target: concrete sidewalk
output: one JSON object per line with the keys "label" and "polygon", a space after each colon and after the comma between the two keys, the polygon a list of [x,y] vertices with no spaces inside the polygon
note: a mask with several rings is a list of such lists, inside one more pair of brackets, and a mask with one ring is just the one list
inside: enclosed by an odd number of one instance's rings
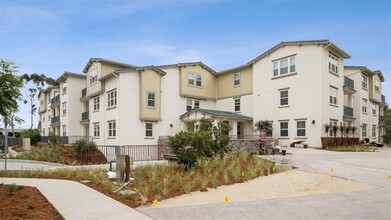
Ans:
{"label": "concrete sidewalk", "polygon": [[15,183],[19,185],[32,186],[38,188],[43,195],[47,198],[65,219],[151,219],[151,218],[117,201],[82,184],[77,182],[65,180],[34,179],[28,178],[0,178],[0,183],[9,184]]}

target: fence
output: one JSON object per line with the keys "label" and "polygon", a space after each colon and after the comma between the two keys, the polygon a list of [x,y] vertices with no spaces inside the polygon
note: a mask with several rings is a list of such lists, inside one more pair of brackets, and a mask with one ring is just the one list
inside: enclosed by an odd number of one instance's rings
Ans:
{"label": "fence", "polygon": [[[22,145],[22,140],[21,138],[17,138],[9,137],[8,140],[8,145],[9,147]],[[0,136],[0,150],[1,152],[5,151],[4,140],[6,139],[4,139],[5,137],[4,136]]]}
{"label": "fence", "polygon": [[116,146],[119,151],[118,153],[126,155],[132,156],[134,161],[144,161],[159,160],[159,145],[136,145],[114,146],[104,146],[100,145],[102,146],[98,146],[98,150],[100,150],[104,155],[108,161],[115,161],[116,159]]}
{"label": "fence", "polygon": [[[72,144],[76,142],[76,141],[83,140],[81,139],[88,141],[86,142],[91,142],[93,141],[93,137],[91,136],[58,136],[59,143],[62,144]],[[49,136],[42,136],[41,138],[41,142],[45,143],[49,143]]]}

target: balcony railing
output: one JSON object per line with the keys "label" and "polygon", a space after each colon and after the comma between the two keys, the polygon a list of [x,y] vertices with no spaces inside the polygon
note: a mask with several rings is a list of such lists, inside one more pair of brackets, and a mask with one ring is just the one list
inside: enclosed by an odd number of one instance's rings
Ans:
{"label": "balcony railing", "polygon": [[344,85],[352,89],[353,91],[354,89],[354,80],[351,79],[345,76],[344,79]]}
{"label": "balcony railing", "polygon": [[87,88],[85,88],[81,90],[81,98],[87,97],[86,96],[87,92],[86,89]]}
{"label": "balcony railing", "polygon": [[55,96],[55,97],[51,99],[51,103],[52,105],[58,103],[60,103],[60,95],[59,95]]}
{"label": "balcony railing", "polygon": [[51,122],[52,124],[57,123],[61,122],[60,121],[60,116],[55,116],[51,118]]}
{"label": "balcony railing", "polygon": [[385,96],[383,95],[381,95],[381,99],[384,104],[385,102]]}
{"label": "balcony railing", "polygon": [[353,108],[345,106],[344,107],[344,116],[354,117],[353,116]]}
{"label": "balcony railing", "polygon": [[82,115],[82,121],[89,120],[89,112],[83,112]]}
{"label": "balcony railing", "polygon": [[384,118],[384,116],[383,115],[379,115],[379,123],[385,123]]}

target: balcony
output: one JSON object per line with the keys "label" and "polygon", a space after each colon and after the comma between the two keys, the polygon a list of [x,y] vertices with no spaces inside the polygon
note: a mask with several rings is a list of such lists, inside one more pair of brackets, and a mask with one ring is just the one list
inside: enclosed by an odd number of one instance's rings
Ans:
{"label": "balcony", "polygon": [[346,106],[344,106],[344,110],[343,114],[344,120],[351,121],[355,120],[355,118],[353,116],[353,108]]}
{"label": "balcony", "polygon": [[84,124],[88,124],[89,122],[89,112],[83,112],[81,115],[81,119],[80,123]]}
{"label": "balcony", "polygon": [[51,124],[52,126],[60,123],[60,116],[55,116],[51,118]]}
{"label": "balcony", "polygon": [[385,124],[384,116],[383,115],[379,115],[379,124]]}
{"label": "balcony", "polygon": [[55,97],[51,99],[51,105],[54,106],[58,104],[60,104],[60,95],[59,95],[55,96]]}
{"label": "balcony", "polygon": [[344,77],[344,84],[343,89],[344,87],[344,93],[347,94],[352,94],[356,93],[356,90],[354,88],[354,80],[351,79],[345,76]]}

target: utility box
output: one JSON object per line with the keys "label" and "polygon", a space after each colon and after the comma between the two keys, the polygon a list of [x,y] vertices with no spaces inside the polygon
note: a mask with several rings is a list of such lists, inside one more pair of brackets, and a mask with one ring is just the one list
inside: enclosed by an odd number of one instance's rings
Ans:
{"label": "utility box", "polygon": [[22,140],[22,144],[24,151],[30,151],[31,149],[31,145],[30,138],[23,138]]}

